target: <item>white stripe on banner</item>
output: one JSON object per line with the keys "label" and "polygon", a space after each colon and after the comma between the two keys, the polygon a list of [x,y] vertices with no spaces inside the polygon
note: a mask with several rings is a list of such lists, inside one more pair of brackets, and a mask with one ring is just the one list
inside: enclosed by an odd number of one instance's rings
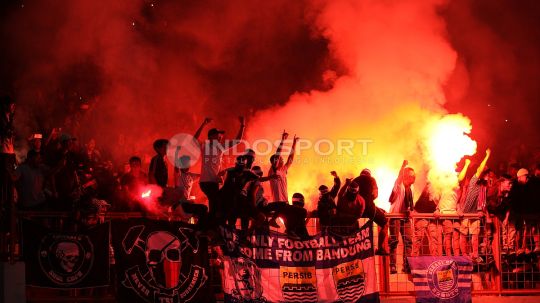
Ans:
{"label": "white stripe on banner", "polygon": [[[415,284],[415,290],[418,291],[430,291],[430,287],[428,286],[416,286]],[[472,281],[469,283],[462,282],[458,283],[458,287],[461,288],[469,288],[471,285]]]}
{"label": "white stripe on banner", "polygon": [[[413,278],[413,282],[414,284],[421,283],[428,283],[428,279],[424,277],[420,278]],[[460,280],[467,280],[472,281],[472,278],[466,277],[464,277],[460,276]]]}
{"label": "white stripe on banner", "polygon": [[[427,274],[427,270],[411,270],[411,273],[414,274],[421,275],[425,275]],[[473,267],[471,266],[458,266],[458,269],[461,271],[472,271],[473,269]]]}

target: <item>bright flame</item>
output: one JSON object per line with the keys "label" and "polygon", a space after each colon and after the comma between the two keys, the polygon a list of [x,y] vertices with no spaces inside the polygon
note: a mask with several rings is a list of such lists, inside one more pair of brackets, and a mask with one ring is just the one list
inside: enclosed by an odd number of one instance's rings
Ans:
{"label": "bright flame", "polygon": [[426,160],[429,167],[428,179],[436,189],[440,190],[445,189],[451,189],[458,185],[458,179],[456,171],[456,165],[464,156],[473,155],[476,151],[477,143],[468,136],[472,127],[469,119],[459,114],[447,115],[439,119],[434,119],[429,123],[426,124],[425,132],[426,140],[425,142],[427,151]]}
{"label": "bright flame", "polygon": [[143,206],[145,210],[154,213],[162,213],[163,211],[162,207],[159,205],[158,198],[162,196],[163,190],[162,188],[156,185],[152,184],[148,184],[140,189],[140,197],[137,202]]}
{"label": "bright flame", "polygon": [[146,191],[141,194],[141,198],[144,198],[142,199],[150,197],[151,193],[151,190],[150,189]]}

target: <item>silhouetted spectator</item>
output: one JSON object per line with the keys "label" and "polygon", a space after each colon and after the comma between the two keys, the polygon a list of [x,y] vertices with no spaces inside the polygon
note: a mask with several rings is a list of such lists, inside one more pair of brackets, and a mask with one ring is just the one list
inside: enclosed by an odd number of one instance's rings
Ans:
{"label": "silhouetted spectator", "polygon": [[243,230],[247,230],[249,221],[246,216],[246,214],[242,214],[242,208],[245,204],[246,196],[241,194],[246,183],[257,178],[256,175],[246,168],[246,158],[243,156],[238,156],[234,167],[226,169],[224,172],[225,176],[225,180],[220,192],[221,212],[225,213],[229,225],[235,226],[236,220],[243,215],[244,218],[242,228]]}
{"label": "silhouetted spectator", "polygon": [[281,209],[279,213],[283,218],[287,235],[296,238],[304,239],[309,237],[306,226],[307,211],[304,207],[305,204],[304,197],[301,193],[294,193],[292,197],[292,205],[287,205]]}
{"label": "silhouetted spectator", "polygon": [[18,208],[25,210],[36,210],[45,208],[46,196],[44,190],[45,188],[46,174],[49,174],[48,170],[41,162],[41,156],[37,151],[29,149],[25,162],[17,167],[16,173],[18,184]]}
{"label": "silhouetted spectator", "polygon": [[341,185],[340,179],[335,171],[332,171],[331,174],[334,178],[334,184],[331,190],[325,185],[321,185],[319,188],[319,197],[317,205],[317,213],[321,227],[323,230],[330,226],[334,223],[334,218],[337,213],[337,207],[335,201],[337,195]]}
{"label": "silhouetted spectator", "polygon": [[365,208],[361,217],[370,219],[378,225],[378,247],[375,254],[382,255],[388,255],[388,252],[385,248],[385,243],[388,236],[387,219],[384,210],[376,206],[374,201],[378,196],[378,188],[377,183],[370,170],[366,168],[362,170],[361,174],[352,181],[359,185],[359,195],[365,200]]}
{"label": "silhouetted spectator", "polygon": [[345,185],[339,190],[338,196],[336,220],[342,228],[339,229],[345,233],[349,233],[353,232],[359,228],[358,220],[362,215],[365,209],[365,201],[362,196],[359,195],[359,185],[350,179],[346,179]]}
{"label": "silhouetted spectator", "polygon": [[15,131],[14,127],[15,101],[8,96],[3,96],[0,101],[0,230],[5,232],[10,229],[11,219],[10,220],[11,214],[14,208],[14,185],[16,158],[13,144]]}
{"label": "silhouetted spectator", "polygon": [[191,164],[191,158],[186,155],[179,157],[180,146],[178,146],[175,152],[175,156],[174,179],[174,185],[176,190],[179,191],[184,200],[191,200],[191,193],[195,180],[199,180],[200,174],[194,173],[190,171]]}
{"label": "silhouetted spectator", "polygon": [[156,155],[151,159],[148,176],[149,176],[149,184],[156,184],[163,188],[166,188],[168,183],[168,172],[167,163],[165,159],[166,155],[167,148],[169,141],[165,139],[158,139],[153,143],[153,147],[156,153]]}
{"label": "silhouetted spectator", "polygon": [[130,169],[129,172],[123,175],[120,180],[120,184],[123,192],[124,201],[124,205],[121,210],[134,211],[141,211],[142,209],[138,202],[144,186],[148,183],[148,178],[147,174],[142,171],[142,162],[140,157],[134,156],[129,159],[129,165]]}

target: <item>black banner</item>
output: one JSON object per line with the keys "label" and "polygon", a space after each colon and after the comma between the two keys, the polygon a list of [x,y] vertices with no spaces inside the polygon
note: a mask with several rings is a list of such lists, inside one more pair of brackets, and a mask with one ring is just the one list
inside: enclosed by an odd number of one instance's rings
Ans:
{"label": "black banner", "polygon": [[78,232],[61,232],[53,231],[33,221],[23,220],[23,250],[26,267],[26,281],[27,285],[40,287],[69,289],[105,286],[109,285],[109,244],[110,224],[106,223]]}
{"label": "black banner", "polygon": [[120,302],[174,303],[191,302],[214,302],[214,296],[209,282],[208,247],[204,238],[198,238],[190,225],[178,222],[159,221],[144,219],[125,220],[113,221],[112,235],[117,269],[118,291],[118,298]]}

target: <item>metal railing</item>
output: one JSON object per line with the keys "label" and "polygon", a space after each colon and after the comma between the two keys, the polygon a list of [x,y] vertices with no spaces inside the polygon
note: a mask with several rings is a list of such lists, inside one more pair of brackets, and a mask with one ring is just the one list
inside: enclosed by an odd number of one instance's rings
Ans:
{"label": "metal railing", "polygon": [[[526,226],[512,229],[509,223],[500,221],[496,218],[479,217],[475,214],[466,214],[462,216],[445,214],[436,217],[432,214],[414,213],[408,216],[401,214],[387,214],[389,233],[388,244],[391,256],[376,256],[377,279],[381,295],[386,297],[403,296],[414,296],[414,285],[404,257],[412,256],[451,255],[469,256],[474,259],[472,295],[540,295],[540,253],[535,253],[534,249],[540,250],[540,247],[531,247],[530,252],[520,253],[515,234],[521,243],[528,243],[533,246],[538,245],[538,225],[533,228]],[[18,219],[25,218],[42,221],[51,227],[60,228],[77,220],[73,212],[29,212],[18,212]],[[152,215],[136,212],[109,212],[98,215],[100,221],[113,219],[146,218],[160,220],[178,220],[178,217],[164,215]],[[319,231],[318,218],[311,218],[306,225],[311,236]],[[215,289],[219,289],[220,283],[219,270],[215,269],[211,280]],[[20,250],[9,251],[15,261],[19,258]],[[374,243],[377,243],[378,227],[374,225]],[[369,219],[360,219],[361,225]],[[513,246],[509,247],[509,242],[514,242]],[[283,232],[284,228],[274,229]]]}

